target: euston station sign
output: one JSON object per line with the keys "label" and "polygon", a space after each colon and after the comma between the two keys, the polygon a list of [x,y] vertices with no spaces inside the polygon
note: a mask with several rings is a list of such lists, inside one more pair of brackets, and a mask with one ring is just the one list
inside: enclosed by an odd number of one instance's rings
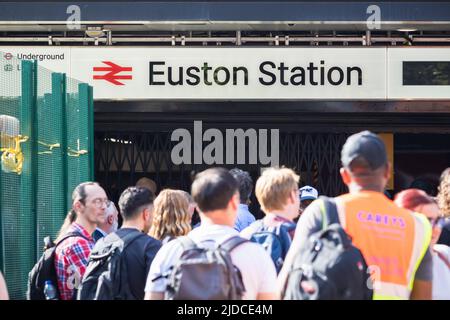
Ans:
{"label": "euston station sign", "polygon": [[450,99],[450,48],[327,47],[223,48],[197,47],[193,48],[145,47],[0,47],[1,54],[9,59],[1,59],[8,65],[1,68],[14,69],[11,62],[27,58],[37,59],[40,65],[57,72],[65,72],[68,76],[93,85],[95,100],[381,100],[422,99]]}

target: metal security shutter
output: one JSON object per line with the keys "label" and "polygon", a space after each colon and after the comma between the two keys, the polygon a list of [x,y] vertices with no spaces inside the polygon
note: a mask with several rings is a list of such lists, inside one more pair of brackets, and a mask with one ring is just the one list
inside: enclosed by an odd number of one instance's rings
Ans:
{"label": "metal security shutter", "polygon": [[[159,190],[169,187],[189,190],[192,174],[213,166],[188,164],[174,165],[171,160],[170,153],[175,143],[171,141],[169,132],[97,132],[95,136],[95,157],[96,179],[106,188],[113,199],[117,200],[124,189],[130,185],[134,185],[139,178],[145,176],[155,180]],[[341,148],[347,136],[346,134],[321,133],[312,134],[280,131],[280,165],[292,168],[301,175],[301,183],[312,185],[318,188],[321,194],[332,196],[342,193],[345,189],[339,174],[340,162],[339,157]],[[229,168],[238,167],[251,172],[255,179],[259,176],[262,165],[239,165],[216,165]]]}

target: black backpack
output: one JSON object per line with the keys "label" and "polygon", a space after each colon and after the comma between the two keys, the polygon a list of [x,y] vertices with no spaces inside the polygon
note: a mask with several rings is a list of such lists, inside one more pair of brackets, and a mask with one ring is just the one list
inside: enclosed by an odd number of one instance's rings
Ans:
{"label": "black backpack", "polygon": [[46,300],[44,292],[44,286],[46,281],[51,281],[56,290],[56,295],[59,300],[60,296],[59,290],[57,285],[58,281],[55,265],[55,256],[56,248],[65,240],[71,237],[81,237],[87,239],[78,232],[72,232],[67,234],[55,245],[50,236],[44,238],[44,252],[38,261],[29,273],[28,277],[27,290],[26,296],[27,300]]}
{"label": "black backpack", "polygon": [[306,244],[304,244],[295,256],[284,287],[282,298],[286,300],[371,300],[373,292],[370,277],[367,271],[367,264],[360,250],[353,245],[350,238],[340,224],[335,201],[329,198],[321,197],[325,205],[325,219],[324,229],[313,235]]}
{"label": "black backpack", "polygon": [[296,224],[286,222],[274,227],[265,226],[263,218],[262,220],[255,221],[251,226],[255,230],[249,240],[262,245],[265,251],[269,253],[276,268],[277,273],[279,273],[283,265],[284,260],[292,241],[289,232],[295,230]]}
{"label": "black backpack", "polygon": [[134,231],[129,233],[122,239],[115,233],[110,234],[105,237],[98,240],[90,255],[88,264],[79,288],[77,296],[77,300],[135,300],[136,298],[131,291],[128,280],[128,270],[126,260],[126,248],[137,239],[145,234],[138,231]]}
{"label": "black backpack", "polygon": [[183,253],[177,262],[168,273],[163,276],[168,278],[167,290],[165,294],[165,299],[170,300],[241,300],[245,290],[240,271],[233,264],[229,253],[235,248],[248,241],[236,235],[211,249],[200,247],[188,237],[185,236],[173,241],[179,241],[183,247]]}

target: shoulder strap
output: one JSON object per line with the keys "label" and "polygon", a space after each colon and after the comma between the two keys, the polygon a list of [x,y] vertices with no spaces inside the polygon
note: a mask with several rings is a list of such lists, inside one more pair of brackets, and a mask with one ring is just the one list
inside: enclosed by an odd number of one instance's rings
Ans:
{"label": "shoulder strap", "polygon": [[106,236],[107,237],[102,237],[98,242],[102,244],[103,245],[109,246],[114,243],[120,242],[123,243],[123,249],[124,249],[137,239],[145,235],[144,233],[136,230],[134,230],[130,232],[126,234],[125,234],[122,239],[117,233],[112,233]]}
{"label": "shoulder strap", "polygon": [[248,240],[243,238],[239,236],[234,236],[230,238],[221,243],[219,246],[220,247],[229,252],[230,252],[237,247],[242,244],[246,242],[248,242]]}
{"label": "shoulder strap", "polygon": [[261,219],[257,220],[250,224],[250,226],[254,232],[258,231],[264,228],[265,227],[264,223],[264,219]]}
{"label": "shoulder strap", "polygon": [[450,262],[445,255],[441,252],[435,250],[435,251],[440,259],[444,262],[449,269],[450,271]]}
{"label": "shoulder strap", "polygon": [[[96,244],[94,248],[90,254],[89,260],[101,260],[109,256],[117,247],[118,241],[123,242],[122,253],[127,254],[123,251],[133,242],[137,239],[145,234],[141,232],[130,232],[123,237],[123,239],[119,237],[116,233],[113,233],[101,238]],[[112,236],[115,239],[111,239]]]}
{"label": "shoulder strap", "polygon": [[296,229],[297,225],[295,222],[283,222],[281,225],[282,228],[288,232],[289,232]]}
{"label": "shoulder strap", "polygon": [[196,243],[190,238],[187,236],[183,236],[175,239],[174,241],[178,241],[182,246],[183,250],[184,251],[197,248],[198,247]]}
{"label": "shoulder strap", "polygon": [[319,198],[321,202],[320,205],[321,210],[322,214],[322,230],[326,229],[329,225],[336,223],[340,224],[336,203],[334,198],[324,197],[326,196],[320,196]]}
{"label": "shoulder strap", "polygon": [[171,236],[167,236],[165,237],[161,240],[161,244],[164,245],[174,239],[176,238]]}
{"label": "shoulder strap", "polygon": [[55,244],[55,248],[56,247],[59,245],[64,241],[69,238],[74,237],[80,237],[86,240],[87,241],[89,241],[89,239],[85,237],[85,236],[78,232],[74,231],[75,232],[70,232],[65,235],[62,239]]}

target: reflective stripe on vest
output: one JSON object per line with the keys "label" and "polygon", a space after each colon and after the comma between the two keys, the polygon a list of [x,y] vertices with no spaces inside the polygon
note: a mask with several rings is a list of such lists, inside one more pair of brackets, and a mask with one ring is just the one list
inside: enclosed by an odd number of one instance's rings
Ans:
{"label": "reflective stripe on vest", "polygon": [[[365,191],[357,194],[348,194],[336,198],[337,205],[341,224],[348,234],[352,237],[354,245],[360,249],[372,271],[372,279],[375,280],[374,287],[374,299],[409,299],[413,286],[415,275],[431,241],[431,227],[426,217],[397,207],[381,193]],[[323,226],[328,222],[324,219]]]}
{"label": "reflective stripe on vest", "polygon": [[412,258],[411,265],[410,273],[408,274],[410,281],[408,285],[408,289],[412,292],[415,275],[421,262],[422,261],[431,242],[432,232],[432,228],[428,220],[425,215],[418,213],[412,212],[416,220],[415,239],[415,245],[414,257]]}
{"label": "reflective stripe on vest", "polygon": [[[381,292],[379,293],[374,293],[373,300],[401,300],[408,299],[411,293],[409,289],[403,285],[399,285],[390,283],[382,282],[381,281],[374,284],[375,288],[374,292]],[[408,298],[402,298],[407,296]]]}

